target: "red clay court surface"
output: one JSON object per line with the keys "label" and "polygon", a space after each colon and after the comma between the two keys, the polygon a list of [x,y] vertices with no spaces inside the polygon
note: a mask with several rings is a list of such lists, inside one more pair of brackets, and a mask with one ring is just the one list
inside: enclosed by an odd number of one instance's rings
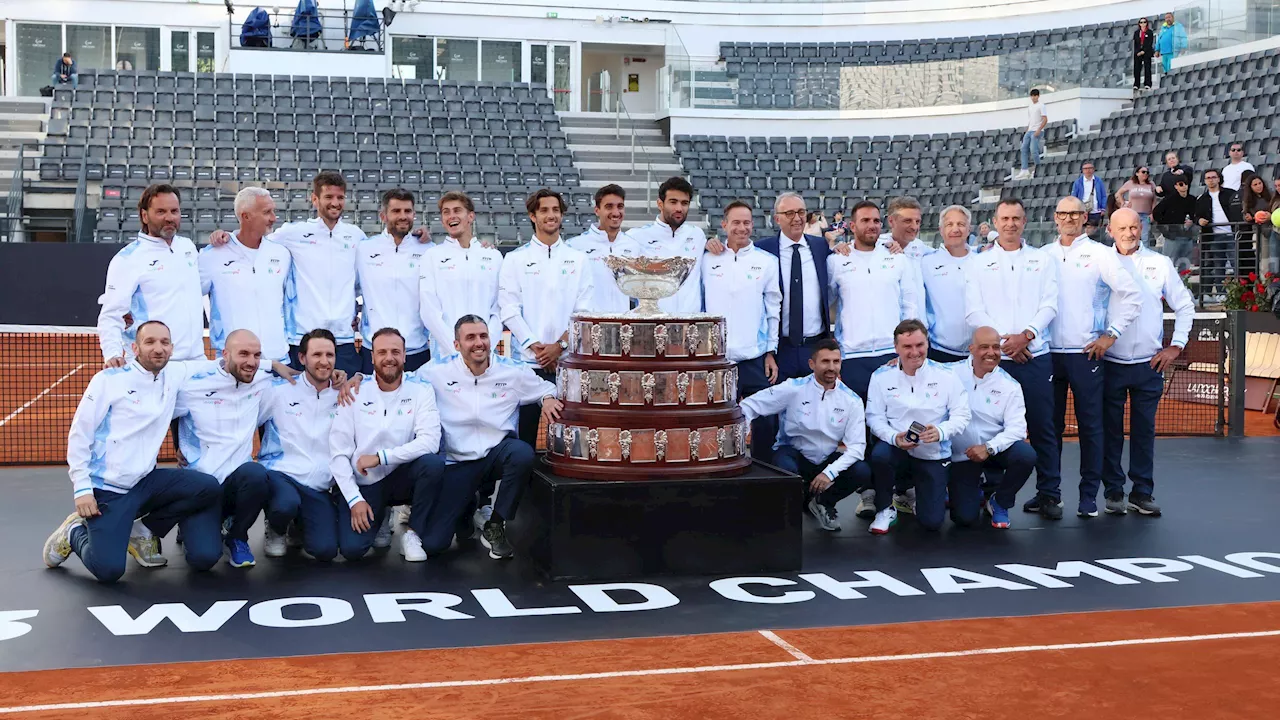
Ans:
{"label": "red clay court surface", "polygon": [[916,720],[1057,718],[1195,720],[1274,718],[1280,699],[1275,660],[1280,657],[1280,603],[1246,604],[762,632],[424,651],[353,654],[0,674],[0,713],[33,720],[75,717],[126,719],[271,718],[275,720],[352,717],[467,718],[471,717],[572,718],[909,718]]}

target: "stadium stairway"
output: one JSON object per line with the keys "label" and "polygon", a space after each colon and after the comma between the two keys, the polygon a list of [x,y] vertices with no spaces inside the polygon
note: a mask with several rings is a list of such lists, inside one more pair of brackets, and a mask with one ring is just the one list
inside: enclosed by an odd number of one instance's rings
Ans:
{"label": "stadium stairway", "polygon": [[45,130],[49,115],[49,104],[47,100],[7,97],[0,100],[0,205],[7,205],[18,160],[20,146],[27,146],[27,156],[35,154],[35,145],[45,139]]}
{"label": "stadium stairway", "polygon": [[[614,115],[595,113],[561,113],[561,128],[565,134],[584,189],[593,192],[600,186],[610,183],[618,184],[629,193],[629,213],[623,229],[636,227],[652,221],[652,204],[656,199],[658,186],[670,176],[686,174],[661,126],[650,116],[617,119]],[[688,221],[705,228],[706,216],[694,207]],[[632,162],[633,145],[635,154],[634,166]]]}

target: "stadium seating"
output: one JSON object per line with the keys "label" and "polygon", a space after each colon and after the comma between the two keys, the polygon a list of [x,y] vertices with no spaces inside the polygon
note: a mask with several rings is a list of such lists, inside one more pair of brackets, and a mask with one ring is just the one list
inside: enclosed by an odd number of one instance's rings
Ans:
{"label": "stadium seating", "polygon": [[255,184],[273,190],[281,218],[291,221],[309,216],[309,178],[320,169],[339,169],[348,180],[348,220],[371,232],[379,232],[378,203],[381,190],[402,186],[419,193],[421,210],[434,214],[436,198],[447,189],[464,188],[482,205],[476,224],[481,235],[509,242],[528,232],[523,204],[529,190],[546,185],[567,192],[573,204],[565,228],[582,228],[594,217],[576,195],[580,180],[552,103],[542,86],[514,83],[482,83],[263,75],[196,75],[189,73],[84,71],[77,90],[59,89],[54,95],[49,132],[38,171],[43,181],[77,180],[82,163],[87,180],[102,182],[103,194],[96,239],[113,242],[137,229],[136,200],[147,183],[165,181],[192,192],[184,201],[185,228],[202,240],[213,228],[233,224],[232,199],[240,187]]}
{"label": "stadium seating", "polygon": [[[1131,82],[1132,61],[1129,40],[1137,19],[1111,23],[1010,34],[934,39],[829,43],[746,43],[724,42],[719,45],[727,81],[736,83],[736,105],[743,108],[766,109],[810,108],[820,109],[841,107],[840,76],[841,68],[912,64],[999,57],[997,86],[1004,94],[1023,96],[1033,87],[1053,86],[1122,87]],[[902,82],[917,91],[920,83],[911,82],[909,75]]]}

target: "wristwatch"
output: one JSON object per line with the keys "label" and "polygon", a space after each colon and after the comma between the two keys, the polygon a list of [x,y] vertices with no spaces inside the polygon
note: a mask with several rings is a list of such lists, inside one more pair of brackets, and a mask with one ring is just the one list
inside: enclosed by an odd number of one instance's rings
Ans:
{"label": "wristwatch", "polygon": [[1105,334],[1113,339],[1118,339],[1119,333],[1112,328],[1108,328],[1105,333]]}
{"label": "wristwatch", "polygon": [[1036,333],[1028,328],[1021,333],[1030,341],[1034,341],[1036,337]]}
{"label": "wristwatch", "polygon": [[557,343],[561,350],[563,351],[568,349],[568,344],[566,340],[562,339]]}
{"label": "wristwatch", "polygon": [[983,446],[987,452],[989,456],[993,456],[997,454],[994,450],[994,448],[988,444]]}

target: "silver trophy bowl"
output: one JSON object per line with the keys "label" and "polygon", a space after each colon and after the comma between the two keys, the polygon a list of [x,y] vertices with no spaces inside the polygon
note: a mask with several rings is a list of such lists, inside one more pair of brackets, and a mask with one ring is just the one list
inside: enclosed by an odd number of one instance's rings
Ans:
{"label": "silver trophy bowl", "polygon": [[621,291],[628,296],[638,300],[638,306],[629,312],[628,316],[641,317],[664,316],[656,301],[676,294],[696,264],[695,258],[673,257],[668,258],[607,256],[605,261]]}

